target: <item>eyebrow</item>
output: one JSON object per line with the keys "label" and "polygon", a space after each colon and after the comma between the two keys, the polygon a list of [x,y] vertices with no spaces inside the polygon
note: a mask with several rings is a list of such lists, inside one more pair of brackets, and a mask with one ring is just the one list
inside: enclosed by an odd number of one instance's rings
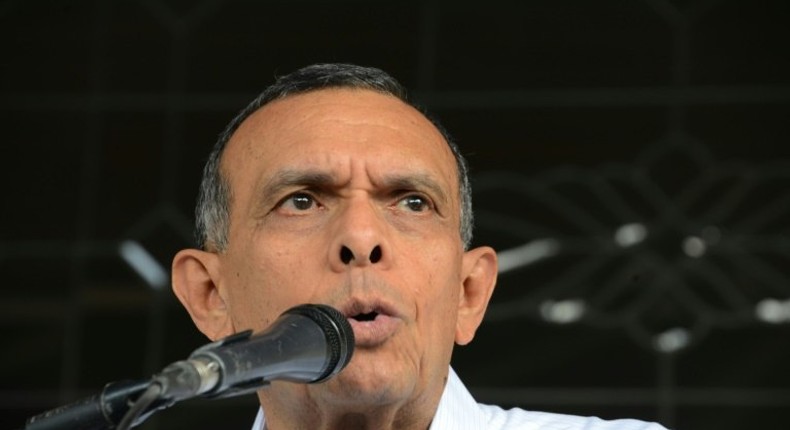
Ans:
{"label": "eyebrow", "polygon": [[430,175],[426,173],[412,173],[404,175],[398,174],[386,175],[382,182],[385,187],[392,190],[427,190],[443,205],[448,204],[448,198],[447,194],[437,181]]}
{"label": "eyebrow", "polygon": [[[305,187],[313,189],[328,189],[337,186],[336,179],[332,174],[318,170],[308,170],[286,169],[278,172],[266,182],[262,190],[260,201],[268,203],[276,200],[283,191],[293,187]],[[411,173],[403,174],[397,173],[386,175],[377,184],[388,190],[426,190],[438,200],[440,204],[444,205],[448,204],[448,195],[437,181],[429,173]]]}
{"label": "eyebrow", "polygon": [[335,182],[334,177],[330,174],[325,172],[314,170],[295,170],[287,169],[278,172],[271,178],[267,181],[262,190],[261,197],[261,202],[270,202],[278,198],[282,191],[295,186],[313,188],[325,188],[329,187]]}

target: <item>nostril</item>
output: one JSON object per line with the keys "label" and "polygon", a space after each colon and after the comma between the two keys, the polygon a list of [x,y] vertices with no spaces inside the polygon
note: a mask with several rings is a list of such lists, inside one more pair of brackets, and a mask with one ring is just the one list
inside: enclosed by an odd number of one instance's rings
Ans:
{"label": "nostril", "polygon": [[370,262],[372,263],[376,263],[381,260],[382,254],[381,248],[377,245],[371,252],[370,257]]}
{"label": "nostril", "polygon": [[349,264],[352,259],[353,261],[354,257],[354,256],[350,249],[343,245],[340,251],[340,257],[341,261],[345,264]]}

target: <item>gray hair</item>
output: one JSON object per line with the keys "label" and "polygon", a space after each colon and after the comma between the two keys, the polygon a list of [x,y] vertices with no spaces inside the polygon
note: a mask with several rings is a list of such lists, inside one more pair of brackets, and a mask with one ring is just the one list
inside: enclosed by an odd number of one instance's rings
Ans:
{"label": "gray hair", "polygon": [[268,103],[289,96],[327,88],[349,88],[370,90],[393,96],[423,113],[439,131],[447,143],[455,158],[458,171],[460,210],[460,233],[465,249],[469,248],[472,238],[473,218],[471,196],[467,162],[448,133],[439,122],[410,100],[404,87],[391,76],[379,69],[346,64],[319,64],[306,67],[279,78],[233,118],[220,135],[211,152],[204,169],[196,207],[196,239],[198,246],[206,250],[221,252],[227,249],[228,244],[230,209],[232,198],[232,191],[227,179],[222,173],[220,167],[223,151],[229,141],[242,122],[253,113]]}

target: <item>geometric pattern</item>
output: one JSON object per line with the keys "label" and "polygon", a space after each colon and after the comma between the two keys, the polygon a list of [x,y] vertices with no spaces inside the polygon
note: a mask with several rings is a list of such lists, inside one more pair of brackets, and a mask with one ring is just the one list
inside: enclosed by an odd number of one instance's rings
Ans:
{"label": "geometric pattern", "polygon": [[[498,249],[502,270],[489,315],[471,345],[455,350],[452,364],[479,400],[508,406],[609,417],[655,418],[671,428],[785,430],[790,406],[787,189],[790,102],[789,5],[786,1],[674,0],[527,2],[463,2],[440,0],[385,2],[132,0],[127,2],[12,0],[0,2],[0,112],[3,121],[4,209],[0,232],[0,320],[6,353],[0,360],[0,428],[19,428],[24,417],[98,392],[106,382],[147,376],[206,342],[165,285],[172,254],[191,243],[192,212],[199,174],[213,140],[233,114],[276,76],[310,63],[344,61],[381,67],[400,79],[457,139],[473,170],[477,240]],[[250,428],[256,399],[186,402],[148,420],[143,428]]]}
{"label": "geometric pattern", "polygon": [[558,324],[577,323],[601,327],[621,327],[640,345],[668,354],[690,346],[712,330],[751,325],[790,323],[790,207],[790,161],[777,160],[759,165],[717,162],[703,144],[686,135],[672,143],[657,142],[631,164],[603,166],[585,170],[571,168],[548,172],[538,177],[525,177],[510,172],[490,173],[476,179],[478,230],[506,238],[510,248],[500,251],[501,278],[516,277],[524,284],[510,285],[509,300],[489,310],[488,320],[504,320],[529,316]]}

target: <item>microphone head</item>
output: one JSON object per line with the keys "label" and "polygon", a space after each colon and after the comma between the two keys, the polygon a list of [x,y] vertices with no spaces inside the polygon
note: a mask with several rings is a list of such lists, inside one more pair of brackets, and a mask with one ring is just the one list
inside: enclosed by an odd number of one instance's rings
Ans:
{"label": "microphone head", "polygon": [[321,382],[337,374],[348,364],[352,357],[355,344],[353,329],[341,312],[331,306],[318,304],[304,304],[289,309],[283,314],[295,314],[307,317],[317,323],[326,337],[329,359],[324,373],[310,383]]}

